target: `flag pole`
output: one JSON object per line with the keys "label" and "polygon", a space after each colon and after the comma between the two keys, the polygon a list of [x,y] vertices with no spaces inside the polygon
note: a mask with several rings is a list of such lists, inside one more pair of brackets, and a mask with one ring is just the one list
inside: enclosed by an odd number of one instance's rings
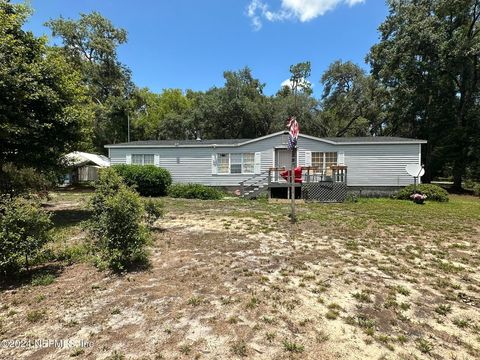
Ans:
{"label": "flag pole", "polygon": [[[292,154],[291,157],[290,185],[291,207],[291,212],[290,217],[291,223],[296,223],[296,214],[295,197],[296,193],[295,182],[295,164],[296,140],[293,136],[290,142],[292,142],[291,147]],[[295,116],[297,115],[297,95],[298,79],[294,78],[292,80],[292,87],[294,98],[294,108]],[[293,129],[297,121],[295,117],[291,117],[290,126],[290,132],[292,136],[292,127]]]}

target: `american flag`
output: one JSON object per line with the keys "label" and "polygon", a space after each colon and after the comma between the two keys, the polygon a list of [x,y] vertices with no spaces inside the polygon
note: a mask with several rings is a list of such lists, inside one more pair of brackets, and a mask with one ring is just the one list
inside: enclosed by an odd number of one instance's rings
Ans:
{"label": "american flag", "polygon": [[294,118],[293,116],[288,118],[288,121],[287,126],[289,130],[288,149],[291,150],[295,149],[297,147],[297,143],[299,132],[299,126],[297,121],[295,117]]}

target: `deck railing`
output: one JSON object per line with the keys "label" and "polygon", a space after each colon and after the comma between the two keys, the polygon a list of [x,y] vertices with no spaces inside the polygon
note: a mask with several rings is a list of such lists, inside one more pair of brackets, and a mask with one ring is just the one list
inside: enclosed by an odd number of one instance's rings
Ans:
{"label": "deck railing", "polygon": [[[347,166],[343,165],[331,165],[328,169],[324,169],[320,167],[316,167],[312,166],[308,167],[302,167],[302,174],[301,178],[303,183],[320,182],[340,182],[347,183]],[[286,184],[291,182],[291,178],[284,179],[280,174],[287,171],[290,176],[290,170],[284,167],[278,168],[273,167],[268,170],[268,184],[277,183],[281,184],[282,183]]]}

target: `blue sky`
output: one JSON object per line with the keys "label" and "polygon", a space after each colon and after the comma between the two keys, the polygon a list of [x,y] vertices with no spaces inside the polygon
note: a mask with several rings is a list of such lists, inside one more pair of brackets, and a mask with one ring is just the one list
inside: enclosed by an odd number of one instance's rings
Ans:
{"label": "blue sky", "polygon": [[289,66],[302,61],[312,61],[312,75],[310,79],[314,86],[315,97],[321,95],[320,77],[330,63],[338,59],[351,60],[368,69],[363,60],[371,46],[379,41],[377,28],[387,15],[386,5],[380,0],[156,0],[78,0],[74,1],[58,0],[30,0],[34,13],[25,27],[38,35],[51,33],[42,25],[48,20],[60,16],[77,19],[80,13],[98,11],[111,20],[115,26],[125,28],[128,32],[128,43],[120,47],[118,52],[120,60],[132,70],[134,83],[158,92],[165,88],[203,90],[223,84],[223,70],[236,70],[248,65],[254,76],[266,84],[265,93],[269,95],[274,94],[289,76]]}

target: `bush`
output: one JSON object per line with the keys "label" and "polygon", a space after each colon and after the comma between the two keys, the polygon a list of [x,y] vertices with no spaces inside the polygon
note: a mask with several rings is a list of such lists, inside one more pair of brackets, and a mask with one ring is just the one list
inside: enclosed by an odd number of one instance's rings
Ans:
{"label": "bush", "polygon": [[480,183],[472,180],[468,180],[466,181],[465,182],[465,189],[470,190],[471,190],[474,196],[480,196]]}
{"label": "bush", "polygon": [[223,197],[223,193],[215,188],[209,187],[199,184],[174,184],[169,187],[168,191],[168,195],[175,198],[197,199],[206,200],[218,200]]}
{"label": "bush", "polygon": [[165,196],[167,193],[167,189],[171,184],[172,182],[170,173],[165,169],[150,165],[145,166],[137,165],[115,165],[113,167],[118,174],[122,177],[127,185],[132,186],[143,196]]}
{"label": "bush", "polygon": [[20,196],[32,193],[41,193],[45,194],[47,190],[53,183],[43,174],[32,168],[20,168],[11,163],[7,163],[0,166],[0,193],[4,194],[8,194],[11,196]]}
{"label": "bush", "polygon": [[3,215],[0,220],[0,272],[6,273],[16,271],[22,264],[22,260],[28,271],[29,265],[29,259],[32,259],[45,244],[52,239],[49,231],[53,226],[49,214],[41,208],[39,203],[19,197],[4,202],[1,211]]}
{"label": "bush", "polygon": [[100,172],[100,176],[95,193],[91,201],[91,207],[93,211],[92,218],[88,223],[88,227],[96,240],[96,246],[99,248],[102,260],[106,262],[113,271],[123,271],[136,264],[144,264],[147,260],[145,246],[148,237],[148,233],[142,222],[145,212],[139,195],[123,183],[121,177],[112,169],[105,169]]}
{"label": "bush", "polygon": [[[416,191],[427,196],[427,200],[441,202],[448,202],[449,200],[448,196],[448,192],[444,189],[437,185],[431,184],[420,184],[416,186]],[[401,190],[395,194],[395,199],[406,200],[411,200],[410,196],[415,192],[414,185],[409,185]]]}
{"label": "bush", "polygon": [[157,200],[151,199],[144,200],[145,217],[146,221],[150,227],[152,227],[156,221],[162,217],[163,217],[164,213],[164,204],[161,202]]}

